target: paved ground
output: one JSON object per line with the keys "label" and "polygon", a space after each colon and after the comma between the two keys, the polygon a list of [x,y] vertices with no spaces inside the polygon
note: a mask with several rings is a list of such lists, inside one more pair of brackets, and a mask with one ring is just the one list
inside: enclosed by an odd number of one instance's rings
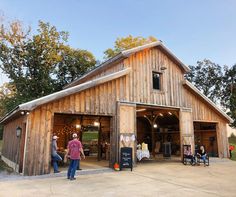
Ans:
{"label": "paved ground", "polygon": [[73,181],[69,181],[64,177],[65,173],[61,173],[58,177],[51,177],[54,175],[32,178],[22,178],[0,179],[0,197],[8,197],[47,196],[53,197],[54,196],[78,196],[80,197],[85,196],[114,197],[118,196],[123,197],[130,196],[176,196],[174,197],[183,196],[189,197],[194,196],[236,196],[236,162],[230,161],[226,159],[214,159],[209,167],[199,166],[185,166],[180,163],[173,162],[145,163],[135,168],[133,172],[128,170],[120,172],[116,172],[109,170],[103,170],[102,173],[92,174],[81,175],[77,176],[77,180]]}

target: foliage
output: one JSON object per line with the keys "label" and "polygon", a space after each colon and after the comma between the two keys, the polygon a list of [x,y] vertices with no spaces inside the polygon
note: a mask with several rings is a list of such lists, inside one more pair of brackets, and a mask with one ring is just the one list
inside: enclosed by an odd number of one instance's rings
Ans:
{"label": "foliage", "polygon": [[4,24],[1,24],[0,31],[0,66],[3,71],[11,80],[10,85],[14,86],[15,90],[11,92],[15,95],[9,98],[6,98],[1,107],[2,110],[9,111],[21,103],[40,97],[44,96],[56,91],[61,90],[63,86],[85,73],[88,70],[94,67],[96,62],[94,56],[89,52],[85,50],[73,49],[67,45],[68,33],[63,31],[57,31],[56,27],[41,21],[40,20],[36,35],[30,36],[31,28],[24,29],[22,24],[18,21],[15,21],[10,23],[9,27]]}
{"label": "foliage", "polygon": [[109,48],[104,52],[105,56],[104,59],[108,59],[115,56],[116,55],[122,51],[125,50],[133,48],[139,46],[156,41],[158,40],[154,37],[150,36],[148,38],[144,38],[139,36],[138,37],[134,37],[130,35],[126,37],[117,38],[115,42],[114,48]]}
{"label": "foliage", "polygon": [[186,78],[196,86],[201,92],[215,103],[219,103],[222,95],[222,90],[223,84],[222,82],[223,74],[221,66],[210,61],[210,60],[205,59],[202,61],[198,61],[196,66],[189,66],[191,70],[191,72],[186,75]]}
{"label": "foliage", "polygon": [[226,67],[225,70],[225,75],[223,79],[224,84],[224,88],[222,100],[222,105],[224,105],[229,110],[228,114],[231,116],[234,121],[235,122],[231,125],[234,127],[236,127],[236,64],[230,68]]}

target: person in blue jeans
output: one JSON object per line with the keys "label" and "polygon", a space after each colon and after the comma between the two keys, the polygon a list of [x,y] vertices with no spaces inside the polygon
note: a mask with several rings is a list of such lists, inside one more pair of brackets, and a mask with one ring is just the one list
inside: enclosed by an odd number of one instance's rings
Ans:
{"label": "person in blue jeans", "polygon": [[60,171],[58,169],[58,163],[56,162],[61,161],[62,161],[62,157],[61,159],[60,155],[58,155],[57,150],[58,149],[57,145],[57,141],[58,137],[54,135],[52,139],[52,153],[51,153],[53,165],[54,171],[54,173],[59,173]]}
{"label": "person in blue jeans", "polygon": [[206,152],[204,146],[200,146],[200,149],[198,153],[197,154],[203,161],[204,162],[204,166],[206,166],[206,155],[207,157]]}
{"label": "person in blue jeans", "polygon": [[76,178],[74,177],[75,175],[76,170],[78,166],[79,160],[81,159],[80,154],[81,152],[83,156],[84,159],[85,157],[82,146],[81,142],[80,142],[76,133],[72,134],[73,140],[69,141],[67,148],[68,148],[68,157],[70,158],[70,162],[67,174],[67,178],[71,180],[75,180]]}

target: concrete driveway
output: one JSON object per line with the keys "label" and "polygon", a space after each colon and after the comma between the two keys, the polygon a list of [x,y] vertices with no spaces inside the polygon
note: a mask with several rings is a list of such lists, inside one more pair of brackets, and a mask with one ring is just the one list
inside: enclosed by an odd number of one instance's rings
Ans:
{"label": "concrete driveway", "polygon": [[81,175],[77,176],[77,180],[73,181],[68,180],[64,177],[65,173],[58,175],[60,177],[52,177],[53,175],[48,176],[47,178],[43,177],[32,178],[4,179],[0,180],[0,197],[10,197],[45,196],[49,197],[54,196],[58,197],[61,196],[76,196],[113,197],[118,196],[122,197],[131,196],[185,196],[189,197],[194,196],[236,196],[236,163],[227,159],[214,159],[211,162],[209,167],[184,165],[180,163],[172,162],[148,163],[137,166],[133,171],[127,170],[120,172],[108,172],[104,171],[103,173]]}

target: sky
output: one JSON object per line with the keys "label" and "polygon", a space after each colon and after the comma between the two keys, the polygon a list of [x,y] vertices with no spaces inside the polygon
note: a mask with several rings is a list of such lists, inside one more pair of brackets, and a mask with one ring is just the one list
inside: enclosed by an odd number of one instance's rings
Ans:
{"label": "sky", "polygon": [[[93,53],[96,59],[103,61],[103,53],[106,49],[114,46],[114,41],[119,37],[124,37],[129,35],[146,37],[153,36],[160,40],[180,59],[187,65],[196,65],[197,60],[202,60],[206,58],[222,66],[225,65],[231,66],[236,63],[236,0],[96,0],[13,0],[0,0],[0,13],[3,13],[5,18],[10,20],[17,19],[23,22],[26,26],[30,25],[33,31],[37,31],[38,21],[41,20],[57,27],[58,31],[65,31],[69,32],[69,45],[75,48],[86,49]],[[3,74],[0,74],[0,84],[7,80]]]}

